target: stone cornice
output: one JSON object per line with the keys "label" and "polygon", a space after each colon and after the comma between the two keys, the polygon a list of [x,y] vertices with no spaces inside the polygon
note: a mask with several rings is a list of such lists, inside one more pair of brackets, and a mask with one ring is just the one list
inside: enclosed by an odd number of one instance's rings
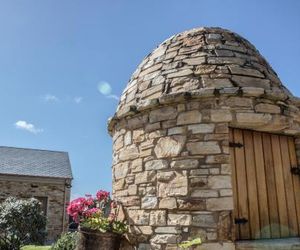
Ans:
{"label": "stone cornice", "polygon": [[135,115],[144,111],[150,110],[164,105],[171,104],[181,103],[188,100],[199,100],[207,98],[217,98],[233,96],[249,97],[262,98],[268,99],[277,102],[284,102],[287,106],[292,105],[300,108],[300,98],[283,93],[282,91],[278,92],[262,89],[264,88],[250,87],[230,87],[228,88],[205,88],[198,90],[186,92],[181,92],[170,94],[163,95],[162,97],[158,98],[149,99],[141,101],[135,105],[131,105],[125,106],[117,111],[113,117],[109,118],[108,123],[108,131],[110,135],[113,135],[113,129],[116,124],[123,118]]}

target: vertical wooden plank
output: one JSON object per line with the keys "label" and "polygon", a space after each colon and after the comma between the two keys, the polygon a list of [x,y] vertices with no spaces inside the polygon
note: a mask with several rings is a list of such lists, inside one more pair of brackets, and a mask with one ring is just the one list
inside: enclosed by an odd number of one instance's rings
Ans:
{"label": "vertical wooden plank", "polygon": [[278,205],[278,209],[280,225],[280,231],[281,237],[288,237],[289,235],[289,230],[288,226],[289,226],[287,210],[286,202],[285,187],[283,174],[282,165],[281,152],[280,147],[279,136],[277,135],[271,135],[271,140],[273,157],[274,167],[275,176],[276,188],[277,199]]}
{"label": "vertical wooden plank", "polygon": [[253,139],[253,133],[245,130],[243,133],[244,133],[244,141],[245,155],[246,169],[247,181],[247,185],[249,204],[249,219],[250,227],[251,239],[259,239],[260,237],[260,222],[259,215],[258,200],[257,198],[258,196],[256,180],[256,172],[255,163]]}
{"label": "vertical wooden plank", "polygon": [[290,236],[297,236],[298,234],[297,216],[296,211],[293,182],[290,170],[290,161],[289,152],[288,141],[286,136],[280,136],[280,141],[281,153],[282,161],[283,173],[284,177],[285,189],[287,204],[288,217],[290,232]]}
{"label": "vertical wooden plank", "polygon": [[[235,154],[236,174],[237,178],[238,200],[238,207],[239,215],[238,213],[239,218],[245,218],[249,220],[248,200],[247,189],[247,179],[245,166],[245,162],[244,147],[240,147],[242,148],[235,148]],[[250,239],[250,232],[249,223],[244,223],[246,224],[241,224],[239,225],[240,229],[240,239]],[[234,129],[234,140],[236,143],[240,143],[244,144],[242,130],[238,129]]]}
{"label": "vertical wooden plank", "polygon": [[266,175],[264,165],[264,157],[263,150],[262,137],[260,132],[254,132],[253,134],[254,146],[255,164],[256,168],[257,188],[259,190],[258,195],[258,199],[260,219],[261,233],[261,238],[271,238],[269,215],[269,209],[267,193],[266,179]]}
{"label": "vertical wooden plank", "polygon": [[[235,151],[233,147],[230,147],[230,158],[232,173],[232,185],[233,191],[234,205],[233,218],[237,218],[238,216],[238,199],[237,180],[236,174],[235,155]],[[236,239],[240,239],[239,228],[237,225],[234,228],[235,237]],[[230,129],[229,132],[229,138],[230,142],[234,142],[233,131],[233,129]]]}
{"label": "vertical wooden plank", "polygon": [[269,211],[270,222],[271,234],[271,238],[280,238],[279,222],[278,207],[277,203],[276,186],[275,179],[274,166],[272,154],[271,141],[270,135],[266,133],[263,133],[263,141],[264,159],[266,175],[267,193],[268,197]]}
{"label": "vertical wooden plank", "polygon": [[[294,191],[295,203],[297,216],[298,234],[300,231],[299,231],[300,229],[300,180],[298,175],[292,175]],[[291,167],[297,167],[297,159],[294,141],[294,138],[290,137],[288,137],[289,152]]]}

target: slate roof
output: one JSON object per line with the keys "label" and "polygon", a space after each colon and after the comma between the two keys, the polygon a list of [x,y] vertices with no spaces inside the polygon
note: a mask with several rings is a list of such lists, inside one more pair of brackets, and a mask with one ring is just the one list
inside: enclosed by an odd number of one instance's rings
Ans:
{"label": "slate roof", "polygon": [[0,174],[14,175],[29,176],[50,177],[72,179],[72,172],[68,154],[67,152],[54,151],[34,149],[20,148],[0,146]]}

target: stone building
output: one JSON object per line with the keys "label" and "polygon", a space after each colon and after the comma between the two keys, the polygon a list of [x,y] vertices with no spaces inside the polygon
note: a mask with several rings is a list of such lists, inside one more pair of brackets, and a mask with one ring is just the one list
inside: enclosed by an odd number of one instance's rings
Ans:
{"label": "stone building", "polygon": [[[300,158],[300,126],[299,99],[293,96],[283,85],[277,75],[268,63],[251,43],[237,34],[220,28],[199,28],[180,33],[166,40],[144,59],[132,76],[122,95],[117,111],[109,122],[108,129],[113,138],[113,196],[122,201],[130,227],[129,242],[140,249],[176,249],[179,242],[201,237],[204,243],[195,249],[215,250],[252,249],[269,249],[276,244],[278,248],[271,249],[300,249],[298,237],[300,232],[300,183],[298,166]],[[274,239],[264,241],[259,239]]]}
{"label": "stone building", "polygon": [[9,196],[24,198],[35,197],[41,202],[42,208],[47,217],[47,241],[51,242],[57,239],[60,234],[68,229],[68,217],[66,213],[66,204],[70,199],[70,194],[72,175],[68,153],[64,152],[20,148],[8,147],[0,147],[0,200],[3,200]]}

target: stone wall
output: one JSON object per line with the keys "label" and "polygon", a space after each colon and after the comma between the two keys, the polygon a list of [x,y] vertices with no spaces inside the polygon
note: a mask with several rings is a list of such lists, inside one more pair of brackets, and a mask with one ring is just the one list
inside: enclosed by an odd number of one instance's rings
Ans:
{"label": "stone wall", "polygon": [[70,184],[70,181],[62,179],[41,178],[33,177],[22,177],[20,176],[16,177],[4,175],[0,175],[0,200],[3,200],[9,196],[13,196],[22,198],[35,197],[48,197],[47,216],[48,221],[47,228],[47,241],[52,242],[57,239],[57,238],[62,232],[67,230],[68,224],[68,218],[65,212],[66,204],[70,199],[70,188],[66,187],[66,183]]}
{"label": "stone wall", "polygon": [[[187,97],[185,93],[178,94],[168,97],[168,103],[149,106],[141,112],[136,110],[136,114],[132,111],[116,122],[111,122],[113,130],[114,153],[113,166],[113,181],[114,197],[122,201],[126,209],[126,215],[131,226],[130,242],[136,246],[140,241],[142,249],[163,249],[175,249],[178,242],[200,236],[205,242],[201,249],[234,249],[234,228],[232,215],[233,205],[229,148],[229,127],[248,128],[263,131],[296,135],[300,133],[300,121],[299,110],[295,105],[286,103],[277,96],[272,99],[262,88],[226,88],[214,90],[206,93],[204,98],[203,91],[194,97]],[[156,103],[163,103],[163,97]]]}
{"label": "stone wall", "polygon": [[[242,128],[296,136],[300,136],[300,117],[299,113],[300,101],[287,90],[271,67],[254,46],[245,39],[230,31],[218,28],[199,28],[180,33],[166,40],[144,59],[133,74],[121,97],[120,103],[114,116],[109,122],[108,129],[113,138],[113,196],[122,201],[125,208],[125,214],[130,224],[129,243],[142,249],[177,249],[177,242],[201,236],[205,243],[198,249],[234,249],[234,227],[232,215],[233,204],[229,147],[229,127]],[[300,139],[296,138],[297,155],[300,160]]]}

